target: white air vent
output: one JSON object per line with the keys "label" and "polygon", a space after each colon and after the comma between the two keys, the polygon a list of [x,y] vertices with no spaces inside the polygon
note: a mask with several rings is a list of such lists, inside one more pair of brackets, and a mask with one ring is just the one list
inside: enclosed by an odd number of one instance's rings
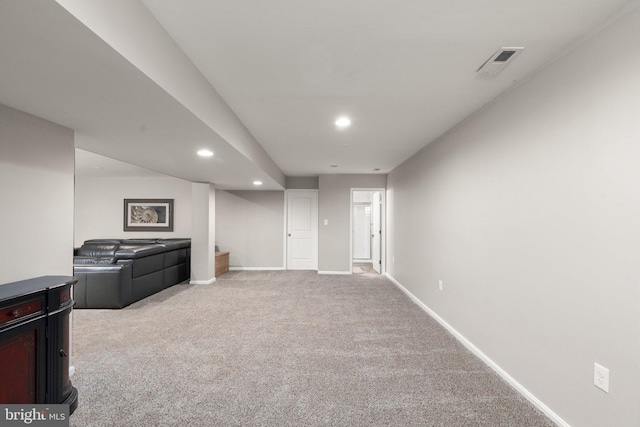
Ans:
{"label": "white air vent", "polygon": [[525,48],[523,47],[503,47],[496,52],[482,65],[477,69],[477,73],[491,76],[495,75],[504,69],[508,63],[512,62],[515,57]]}

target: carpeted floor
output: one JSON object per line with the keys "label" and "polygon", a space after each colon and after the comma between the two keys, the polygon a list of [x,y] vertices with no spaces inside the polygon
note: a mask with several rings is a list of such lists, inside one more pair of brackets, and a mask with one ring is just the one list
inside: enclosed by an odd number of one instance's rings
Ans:
{"label": "carpeted floor", "polygon": [[75,310],[73,325],[73,360],[77,373],[71,378],[79,393],[79,407],[71,419],[71,426],[454,426],[551,426],[555,425],[466,349],[382,275],[333,276],[293,271],[265,272],[232,272],[224,275],[211,285],[177,285],[121,310]]}

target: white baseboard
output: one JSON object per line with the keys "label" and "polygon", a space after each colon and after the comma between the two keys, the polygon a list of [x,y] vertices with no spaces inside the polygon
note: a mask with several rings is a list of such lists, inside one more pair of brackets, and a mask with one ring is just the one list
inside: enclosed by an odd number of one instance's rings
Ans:
{"label": "white baseboard", "polygon": [[205,281],[199,280],[191,280],[190,279],[189,284],[198,285],[208,285],[214,283],[216,280],[215,276],[214,278]]}
{"label": "white baseboard", "polygon": [[431,309],[416,297],[389,274],[387,272],[386,277],[415,302],[419,306],[433,318],[456,337],[462,344],[488,365],[506,381],[535,406],[556,423],[559,427],[570,427],[570,425],[530,392],[512,377],[497,364]]}
{"label": "white baseboard", "polygon": [[350,271],[318,271],[318,274],[329,275],[350,275],[353,273]]}
{"label": "white baseboard", "polygon": [[247,267],[235,266],[233,267],[229,267],[230,272],[231,271],[281,271],[286,269],[283,267]]}

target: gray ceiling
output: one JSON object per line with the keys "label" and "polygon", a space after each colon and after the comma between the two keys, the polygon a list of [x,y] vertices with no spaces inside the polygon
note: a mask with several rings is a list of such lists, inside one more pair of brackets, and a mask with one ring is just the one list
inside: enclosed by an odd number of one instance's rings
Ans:
{"label": "gray ceiling", "polygon": [[[264,182],[263,189],[282,189],[286,176],[312,176],[331,173],[386,173],[475,112],[638,4],[632,0],[514,0],[324,1],[276,0],[265,2],[238,0],[132,0],[125,2],[74,0],[1,0],[0,5],[0,102],[76,130],[76,146],[89,152],[79,155],[78,166],[86,173],[104,173],[110,166],[95,153],[189,181],[210,182],[227,189],[251,189],[256,178]],[[521,46],[526,49],[496,77],[479,76],[475,70],[500,47]],[[342,114],[352,117],[351,128],[337,130],[333,121]],[[197,158],[195,150],[206,147],[216,152],[212,159]]]}

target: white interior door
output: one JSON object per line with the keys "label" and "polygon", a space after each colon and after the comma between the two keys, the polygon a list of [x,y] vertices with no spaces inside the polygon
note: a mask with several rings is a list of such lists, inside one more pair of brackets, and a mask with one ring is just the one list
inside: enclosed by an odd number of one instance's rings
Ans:
{"label": "white interior door", "polygon": [[294,270],[317,270],[318,234],[318,194],[316,190],[287,190],[287,269]]}
{"label": "white interior door", "polygon": [[371,215],[372,225],[371,229],[372,263],[374,270],[379,273],[381,272],[381,241],[382,229],[381,225],[382,211],[382,205],[381,194],[378,190],[373,193],[373,200],[371,210]]}

